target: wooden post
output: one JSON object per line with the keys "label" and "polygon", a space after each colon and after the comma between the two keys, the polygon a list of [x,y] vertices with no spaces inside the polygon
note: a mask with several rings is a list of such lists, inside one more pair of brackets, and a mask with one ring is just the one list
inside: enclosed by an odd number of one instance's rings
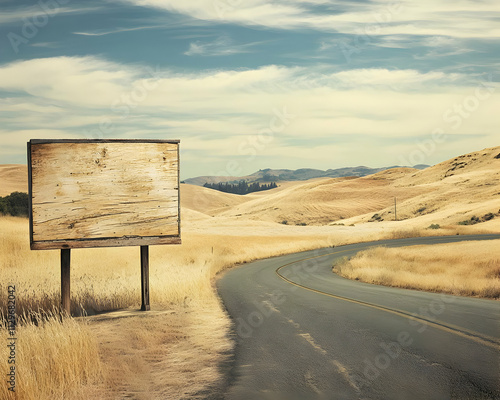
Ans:
{"label": "wooden post", "polygon": [[71,315],[70,304],[70,263],[71,249],[61,249],[61,307],[62,313],[67,315]]}
{"label": "wooden post", "polygon": [[146,311],[150,310],[149,282],[149,246],[141,246],[141,284],[142,300],[141,311]]}

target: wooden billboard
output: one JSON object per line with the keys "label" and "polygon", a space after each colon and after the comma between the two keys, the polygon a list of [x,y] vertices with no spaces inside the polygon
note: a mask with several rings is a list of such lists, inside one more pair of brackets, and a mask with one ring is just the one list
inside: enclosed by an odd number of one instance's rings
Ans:
{"label": "wooden billboard", "polygon": [[28,144],[28,158],[30,202],[30,244],[32,250],[84,248],[88,247],[141,246],[180,243],[179,146],[179,140],[31,140]]}
{"label": "wooden billboard", "polygon": [[28,144],[28,156],[30,231],[30,245],[32,250],[61,249],[61,311],[67,315],[71,315],[70,287],[71,248],[131,246],[140,246],[141,276],[141,310],[146,311],[150,309],[149,283],[149,245],[180,244],[179,140],[126,140],[116,139],[112,140],[31,140]]}

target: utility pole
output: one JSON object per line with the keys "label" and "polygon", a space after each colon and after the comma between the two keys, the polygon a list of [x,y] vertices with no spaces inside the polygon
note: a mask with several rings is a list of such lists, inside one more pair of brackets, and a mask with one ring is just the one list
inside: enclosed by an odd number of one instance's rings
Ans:
{"label": "utility pole", "polygon": [[397,221],[397,199],[395,196],[394,200],[394,204],[395,212],[394,210],[395,216],[395,221]]}

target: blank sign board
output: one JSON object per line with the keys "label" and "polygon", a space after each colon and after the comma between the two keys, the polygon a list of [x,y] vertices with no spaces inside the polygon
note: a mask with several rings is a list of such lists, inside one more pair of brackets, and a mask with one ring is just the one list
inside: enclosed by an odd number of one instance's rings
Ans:
{"label": "blank sign board", "polygon": [[52,249],[172,244],[180,243],[179,153],[179,141],[133,140],[31,140],[28,144],[28,157],[30,200],[30,240],[32,249]]}

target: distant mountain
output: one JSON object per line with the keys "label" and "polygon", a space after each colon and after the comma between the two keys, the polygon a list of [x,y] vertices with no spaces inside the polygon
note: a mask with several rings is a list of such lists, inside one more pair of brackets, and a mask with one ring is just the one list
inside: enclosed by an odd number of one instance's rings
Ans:
{"label": "distant mountain", "polygon": [[[186,179],[184,183],[200,186],[202,186],[206,183],[217,183],[221,182],[232,183],[236,183],[242,180],[249,182],[262,182],[297,181],[303,181],[316,178],[329,177],[334,178],[352,176],[362,177],[393,168],[398,168],[401,166],[393,166],[381,168],[372,168],[364,166],[351,167],[323,170],[305,168],[296,170],[284,169],[266,169],[260,170],[250,175],[238,177],[230,176],[203,176]],[[430,166],[428,165],[420,164],[413,167],[413,168],[422,170]]]}

